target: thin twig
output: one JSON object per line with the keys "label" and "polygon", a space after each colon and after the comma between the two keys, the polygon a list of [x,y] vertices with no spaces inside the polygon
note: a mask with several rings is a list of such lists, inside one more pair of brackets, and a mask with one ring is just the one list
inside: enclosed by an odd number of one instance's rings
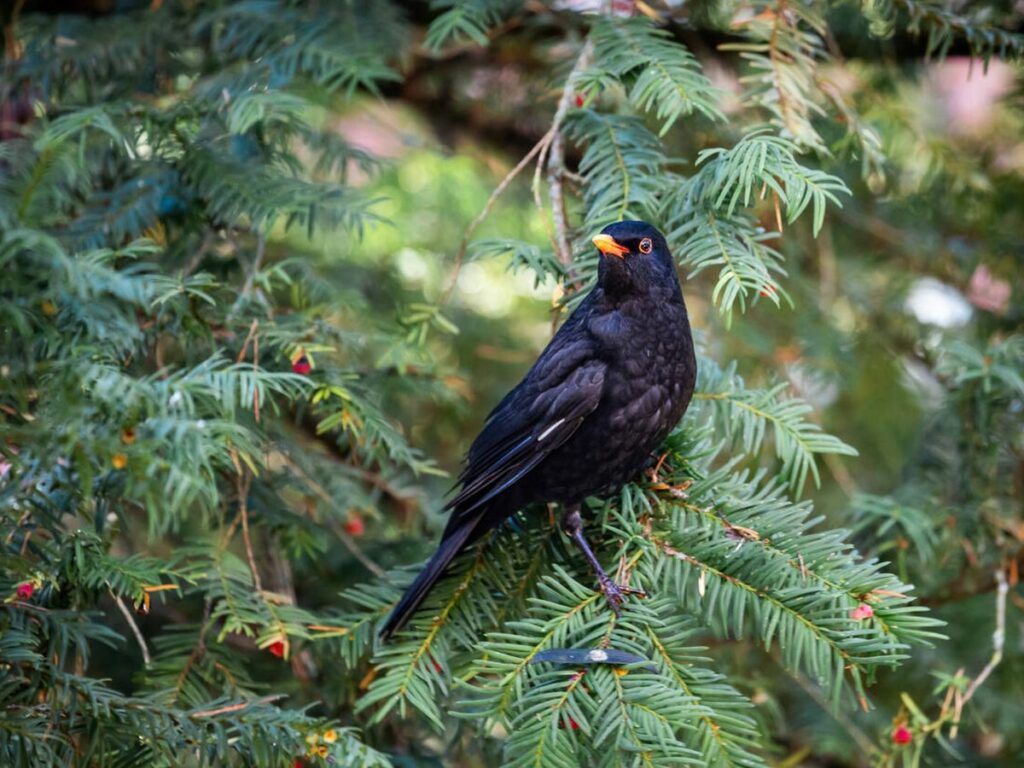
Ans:
{"label": "thin twig", "polygon": [[576,61],[565,82],[552,124],[553,137],[547,162],[547,178],[549,186],[549,197],[552,209],[552,218],[555,231],[555,254],[569,275],[573,259],[569,238],[563,186],[563,175],[565,171],[565,158],[563,138],[561,128],[565,117],[575,98],[575,86],[579,74],[590,65],[594,52],[593,43],[588,39],[584,45]]}
{"label": "thin twig", "polygon": [[378,489],[404,508],[414,505],[416,501],[414,493],[404,492],[390,484],[381,474],[360,465],[353,456],[339,448],[337,442],[330,439],[332,431],[317,432],[317,422],[306,414],[302,418],[300,425],[308,437],[317,442],[344,465],[345,469],[359,474],[360,478],[368,484]]}
{"label": "thin twig", "polygon": [[1007,597],[1009,589],[1007,580],[1004,572],[1001,568],[994,573],[997,585],[996,604],[996,622],[992,637],[993,641],[993,652],[987,664],[967,688],[961,703],[966,704],[985,681],[1002,660],[1005,638],[1005,622]]}
{"label": "thin twig", "polygon": [[551,143],[549,140],[542,149],[535,167],[531,186],[535,207],[540,216],[553,252],[557,253],[557,248],[555,232],[547,216],[546,210],[541,193],[542,173]]}
{"label": "thin twig", "polygon": [[247,503],[248,494],[251,483],[251,477],[247,471],[243,471],[236,480],[236,486],[238,494],[239,516],[241,520],[243,540],[249,565],[252,573],[254,586],[257,593],[263,593],[262,585],[253,550],[250,536]]}
{"label": "thin twig", "polygon": [[[969,565],[965,565],[961,570],[951,581],[955,588],[943,593],[922,596],[919,600],[921,604],[931,607],[942,606],[949,603],[969,599],[990,592],[999,587],[997,578],[987,579],[979,583],[971,579],[973,570]],[[1024,567],[1024,551],[1022,551],[1008,561],[1007,567],[1011,573]],[[1009,599],[1015,599],[1012,594]]]}
{"label": "thin twig", "polygon": [[[236,363],[241,363],[244,359],[248,350],[249,344],[253,343],[253,370],[259,369],[259,338],[258,331],[259,323],[258,319],[254,319],[251,325],[246,338],[236,359]],[[253,387],[253,411],[255,422],[260,423],[260,387]]]}
{"label": "thin twig", "polygon": [[249,344],[251,343],[258,329],[259,324],[258,319],[254,319],[251,325],[247,336],[236,358],[236,363],[241,363],[244,359],[247,353]]}
{"label": "thin twig", "polygon": [[195,252],[183,268],[179,278],[183,280],[192,274],[198,267],[210,249],[213,243],[213,235],[212,231],[207,230]]}
{"label": "thin twig", "polygon": [[555,239],[556,257],[568,272],[572,261],[572,253],[568,235],[568,223],[566,214],[562,173],[564,169],[564,143],[561,131],[557,131],[552,141],[551,150],[548,160],[547,175],[549,196],[553,226],[555,231]]}
{"label": "thin twig", "polygon": [[[1005,622],[1006,604],[1009,587],[1003,565],[994,574],[997,587],[995,628],[993,632],[993,652],[989,660],[980,672],[971,682],[963,693],[956,689],[953,696],[952,724],[950,728],[950,738],[956,739],[964,707],[988,678],[1002,660],[1005,638]],[[949,711],[948,694],[941,711],[941,715],[945,715]],[[932,724],[932,728],[941,728],[945,717],[941,717]]]}
{"label": "thin twig", "polygon": [[836,454],[828,453],[822,454],[824,464],[842,491],[849,497],[855,496],[858,491],[856,482],[852,475]]}
{"label": "thin twig", "polygon": [[266,248],[266,239],[264,234],[258,233],[257,238],[256,254],[239,298],[248,298],[253,289],[255,277],[262,265],[264,259]]}
{"label": "thin twig", "polygon": [[261,267],[265,256],[266,248],[266,236],[262,233],[257,233],[256,248],[256,252],[253,261],[247,274],[245,282],[241,291],[229,311],[226,320],[229,321],[233,318],[243,301],[248,299],[253,290],[255,277]]}
{"label": "thin twig", "polygon": [[[260,423],[260,387],[253,387],[253,410],[255,422],[258,424]],[[254,337],[253,344],[253,365],[254,369],[259,369],[259,337],[258,334]]]}
{"label": "thin twig", "polygon": [[[339,526],[332,526],[332,529],[350,553],[372,573],[380,578],[390,581],[385,570],[381,567],[367,555],[350,535]],[[306,482],[310,489],[329,506],[338,509],[334,500],[320,484],[286,455],[281,453],[282,461]]]}
{"label": "thin twig", "polygon": [[108,587],[108,591],[119,609],[134,635],[142,654],[145,666],[149,667],[151,663],[151,659],[149,651],[144,638],[131,612],[124,603],[121,597],[114,593],[112,589]]}
{"label": "thin twig", "polygon": [[439,301],[440,305],[446,304],[457,282],[458,277],[465,258],[471,236],[477,228],[488,216],[497,200],[503,193],[514,179],[532,160],[541,151],[549,144],[552,138],[554,129],[550,129],[502,180],[491,194],[481,212],[470,224],[465,231],[457,254],[449,283]]}
{"label": "thin twig", "polygon": [[785,94],[781,65],[789,63],[789,57],[780,51],[778,42],[780,21],[790,27],[786,0],[779,0],[776,5],[768,48],[770,62],[783,123],[794,137],[799,136],[799,129],[794,129],[793,108]]}
{"label": "thin twig", "polygon": [[196,643],[186,662],[176,680],[175,689],[175,700],[182,690],[188,675],[195,663],[205,654],[206,650],[205,638],[208,631],[212,624],[211,620],[212,608],[212,599],[207,597],[204,606],[204,612],[202,624]]}
{"label": "thin twig", "polygon": [[25,4],[26,0],[15,0],[15,1],[8,24],[4,27],[5,43],[5,56],[9,62],[18,61],[21,57],[23,50],[18,40],[17,35],[15,30],[19,15],[22,9]]}
{"label": "thin twig", "polygon": [[830,703],[818,687],[799,672],[793,672],[792,677],[797,683],[813,701],[842,727],[858,746],[865,756],[869,756],[876,750],[871,738],[849,718],[845,716],[838,716]]}
{"label": "thin twig", "polygon": [[250,701],[242,702],[213,709],[193,713],[189,716],[194,719],[212,717],[223,714],[233,713],[253,706],[272,703],[286,697],[285,694],[274,694]]}

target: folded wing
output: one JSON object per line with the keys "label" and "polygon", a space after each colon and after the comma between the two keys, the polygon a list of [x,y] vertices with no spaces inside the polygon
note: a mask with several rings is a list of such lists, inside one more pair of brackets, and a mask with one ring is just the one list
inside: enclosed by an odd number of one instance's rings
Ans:
{"label": "folded wing", "polygon": [[498,499],[520,482],[529,482],[529,474],[552,452],[565,443],[600,403],[607,365],[598,358],[595,342],[585,329],[586,306],[582,304],[562,327],[522,382],[505,397],[489,416],[483,430],[470,448],[465,469],[460,477],[461,489],[448,505],[451,513],[439,547],[405,592],[380,631],[385,640],[399,630],[413,615],[452,561],[464,548],[501,520],[487,513],[496,509],[513,512]]}
{"label": "folded wing", "polygon": [[454,531],[480,514],[490,502],[522,480],[554,450],[566,442],[600,402],[607,364],[596,358],[593,342],[585,336],[578,335],[567,344],[550,346],[520,384],[494,410],[468,453],[466,466],[460,478],[462,488],[447,506],[451,511],[446,532]]}

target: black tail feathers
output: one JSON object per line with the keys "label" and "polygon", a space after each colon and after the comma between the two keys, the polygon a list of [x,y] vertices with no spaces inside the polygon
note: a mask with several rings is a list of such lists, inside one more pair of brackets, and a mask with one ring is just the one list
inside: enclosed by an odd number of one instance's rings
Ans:
{"label": "black tail feathers", "polygon": [[464,547],[473,529],[474,525],[465,525],[456,529],[444,538],[433,556],[406,591],[380,631],[381,638],[386,641],[404,626],[418,608],[452,560]]}

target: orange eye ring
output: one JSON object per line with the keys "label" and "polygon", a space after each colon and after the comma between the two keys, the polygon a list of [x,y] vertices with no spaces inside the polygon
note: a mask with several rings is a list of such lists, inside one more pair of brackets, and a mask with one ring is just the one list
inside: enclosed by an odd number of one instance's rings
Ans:
{"label": "orange eye ring", "polygon": [[639,245],[639,249],[642,254],[650,254],[653,248],[652,242],[650,238],[643,238]]}

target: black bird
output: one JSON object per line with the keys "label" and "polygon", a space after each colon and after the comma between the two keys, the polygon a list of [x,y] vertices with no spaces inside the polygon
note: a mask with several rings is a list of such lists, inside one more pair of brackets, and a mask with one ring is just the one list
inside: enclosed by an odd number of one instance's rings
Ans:
{"label": "black bird", "polygon": [[694,391],[696,360],[688,317],[675,265],[664,238],[656,228],[642,221],[623,221],[607,226],[593,241],[601,254],[596,285],[564,323],[522,381],[495,407],[470,449],[460,479],[461,489],[445,508],[451,511],[439,548],[403,596],[380,632],[385,640],[405,624],[458,553],[525,506],[535,502],[559,502],[563,505],[562,528],[578,545],[594,570],[612,608],[617,612],[625,591],[606,575],[583,536],[580,506],[587,496],[612,494],[643,469],[649,458],[686,411]]}

